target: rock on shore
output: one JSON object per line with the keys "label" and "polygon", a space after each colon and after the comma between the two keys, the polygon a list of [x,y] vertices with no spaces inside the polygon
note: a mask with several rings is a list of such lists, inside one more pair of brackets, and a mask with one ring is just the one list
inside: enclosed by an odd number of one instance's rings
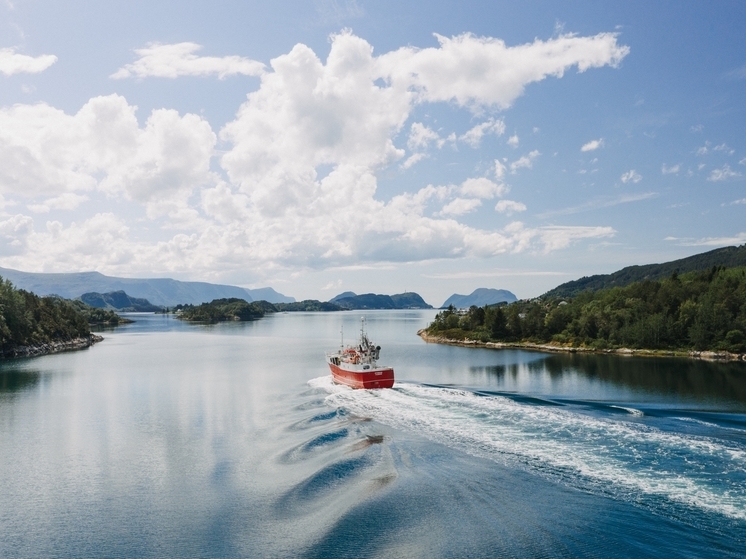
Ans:
{"label": "rock on shore", "polygon": [[92,334],[89,336],[81,337],[63,341],[58,341],[29,346],[18,346],[0,351],[0,358],[6,359],[10,358],[39,356],[49,354],[75,350],[88,348],[95,343],[103,341],[104,337]]}
{"label": "rock on shore", "polygon": [[549,352],[573,353],[612,354],[631,356],[664,357],[684,357],[712,361],[746,361],[746,354],[739,354],[722,351],[704,351],[633,349],[629,348],[605,349],[598,349],[547,344],[538,344],[526,342],[484,342],[466,339],[462,340],[429,335],[423,328],[416,333],[427,343],[437,343],[467,347],[478,347],[500,349],[522,349]]}

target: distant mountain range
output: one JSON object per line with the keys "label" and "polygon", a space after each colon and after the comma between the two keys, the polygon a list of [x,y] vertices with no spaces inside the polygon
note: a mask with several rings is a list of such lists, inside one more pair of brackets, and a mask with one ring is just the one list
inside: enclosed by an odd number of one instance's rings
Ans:
{"label": "distant mountain range", "polygon": [[344,292],[331,299],[328,303],[333,303],[343,308],[353,310],[376,309],[428,309],[433,307],[428,304],[416,293],[410,292],[392,295],[373,294],[373,293],[358,295],[352,292]]}
{"label": "distant mountain range", "polygon": [[131,297],[147,300],[154,305],[171,307],[180,304],[197,304],[223,298],[240,298],[250,302],[256,300],[265,300],[272,303],[286,303],[295,302],[294,298],[283,295],[270,288],[248,289],[235,286],[197,282],[184,282],[168,278],[143,279],[110,277],[96,272],[68,273],[33,273],[0,268],[0,276],[9,280],[18,288],[33,292],[41,296],[54,294],[70,299],[75,299],[86,293],[109,293],[123,290]]}
{"label": "distant mountain range", "polygon": [[746,244],[739,247],[734,246],[717,249],[689,257],[661,264],[637,265],[626,267],[611,274],[595,275],[564,283],[544,294],[544,297],[573,297],[584,291],[596,291],[607,288],[616,287],[622,287],[638,281],[663,279],[670,276],[675,272],[682,273],[707,270],[715,266],[734,267],[746,265]]}
{"label": "distant mountain range", "polygon": [[458,309],[468,308],[472,306],[482,307],[488,305],[492,305],[500,303],[511,303],[517,301],[517,297],[510,291],[500,289],[484,288],[478,288],[469,295],[454,294],[447,299],[440,308],[446,308],[451,305]]}

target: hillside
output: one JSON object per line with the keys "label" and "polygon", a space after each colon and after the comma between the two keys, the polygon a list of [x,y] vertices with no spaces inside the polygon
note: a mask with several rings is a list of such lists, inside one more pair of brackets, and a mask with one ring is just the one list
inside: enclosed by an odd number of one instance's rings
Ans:
{"label": "hillside", "polygon": [[32,273],[9,269],[0,268],[0,276],[8,279],[19,288],[44,296],[55,294],[68,299],[75,299],[86,293],[108,293],[118,291],[124,291],[132,297],[146,299],[154,305],[171,307],[180,304],[196,304],[223,298],[240,298],[250,302],[256,299],[266,300],[270,302],[295,302],[294,298],[283,295],[270,288],[264,288],[252,290],[235,286],[197,282],[184,282],[168,278],[158,278],[144,279],[111,277],[95,272],[69,273]]}
{"label": "hillside", "polygon": [[40,297],[27,291],[16,289],[11,282],[0,278],[0,357],[12,357],[43,354],[58,351],[87,347],[101,338],[91,334],[89,324],[90,317],[81,311],[82,302],[65,300],[58,297]]}
{"label": "hillside", "polygon": [[447,299],[440,308],[446,308],[452,305],[458,309],[465,309],[474,306],[480,307],[502,303],[511,303],[516,301],[517,297],[510,291],[500,289],[484,288],[478,288],[469,295],[454,294]]}
{"label": "hillside", "polygon": [[713,267],[709,271],[674,274],[661,280],[644,280],[624,286],[584,292],[571,299],[545,297],[538,299],[519,301],[511,305],[473,308],[463,315],[447,308],[439,313],[426,331],[431,336],[460,340],[469,339],[485,342],[551,344],[558,348],[585,348],[597,350],[612,350],[622,348],[685,351],[723,351],[742,355],[746,350],[746,267],[729,268]]}
{"label": "hillside", "polygon": [[343,297],[339,296],[334,298],[331,302],[345,309],[355,310],[394,309],[405,309],[412,308],[423,309],[432,308],[432,306],[427,304],[418,294],[410,292],[388,296],[390,295],[372,294],[374,293]]}
{"label": "hillside", "polygon": [[639,281],[648,280],[656,280],[669,277],[675,272],[682,273],[709,270],[714,266],[735,267],[746,265],[746,244],[739,247],[734,246],[717,249],[685,258],[661,264],[638,265],[626,267],[611,274],[597,275],[585,277],[562,284],[544,294],[543,297],[557,297],[568,298],[573,297],[584,291],[596,291],[607,288],[616,287],[623,287]]}
{"label": "hillside", "polygon": [[86,293],[80,296],[80,300],[89,306],[100,309],[111,309],[119,311],[132,312],[158,312],[163,310],[163,308],[152,304],[146,299],[130,297],[125,291],[116,291],[108,293]]}

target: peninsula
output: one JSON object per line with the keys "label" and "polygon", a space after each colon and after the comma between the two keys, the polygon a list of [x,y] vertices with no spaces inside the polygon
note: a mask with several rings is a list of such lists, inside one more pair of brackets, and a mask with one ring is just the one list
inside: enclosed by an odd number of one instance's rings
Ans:
{"label": "peninsula", "polygon": [[716,359],[746,359],[746,267],[727,268],[714,265],[710,270],[680,274],[675,270],[666,279],[636,281],[624,286],[582,291],[574,297],[558,297],[550,293],[535,299],[519,301],[515,303],[481,307],[472,306],[462,313],[451,307],[437,314],[434,321],[418,334],[426,341],[485,347],[516,347],[546,351],[593,352],[654,355],[677,355]]}

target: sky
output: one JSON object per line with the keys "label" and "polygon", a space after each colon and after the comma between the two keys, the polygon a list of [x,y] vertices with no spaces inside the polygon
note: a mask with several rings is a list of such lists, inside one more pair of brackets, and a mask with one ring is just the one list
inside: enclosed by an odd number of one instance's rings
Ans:
{"label": "sky", "polygon": [[327,300],[343,291],[387,293],[414,291],[436,307],[453,293],[467,294],[480,286],[510,290],[520,298],[535,297],[563,282],[632,265],[663,262],[746,241],[746,4],[739,2],[442,1],[336,0],[255,2],[215,1],[1,0],[0,5],[0,266],[32,272],[96,272],[123,277],[159,277],[273,288],[294,298]]}

